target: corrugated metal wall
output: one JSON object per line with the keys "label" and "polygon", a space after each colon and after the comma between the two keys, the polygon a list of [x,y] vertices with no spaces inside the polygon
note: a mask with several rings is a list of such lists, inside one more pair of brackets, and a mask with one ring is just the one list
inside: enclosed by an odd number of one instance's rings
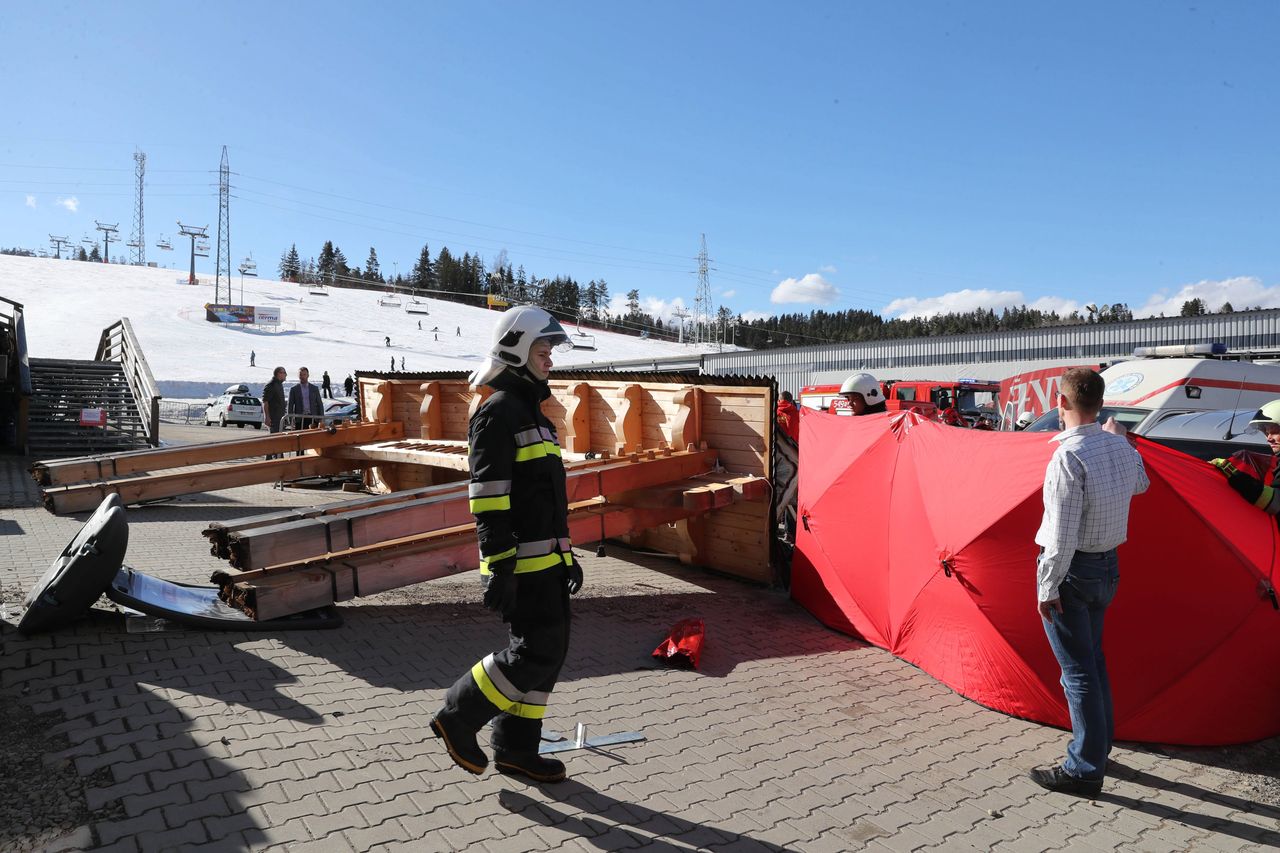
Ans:
{"label": "corrugated metal wall", "polygon": [[624,370],[665,370],[697,368],[712,374],[767,375],[776,377],[780,388],[789,390],[859,370],[880,371],[885,379],[904,374],[912,368],[938,368],[930,378],[954,378],[959,375],[998,379],[1017,372],[1028,362],[1043,361],[1046,365],[1079,359],[1083,363],[1129,357],[1137,346],[1220,342],[1235,350],[1280,348],[1280,308],[1256,311],[1185,318],[1151,318],[1124,323],[1086,324],[1026,330],[734,352],[645,361],[601,363],[579,367]]}

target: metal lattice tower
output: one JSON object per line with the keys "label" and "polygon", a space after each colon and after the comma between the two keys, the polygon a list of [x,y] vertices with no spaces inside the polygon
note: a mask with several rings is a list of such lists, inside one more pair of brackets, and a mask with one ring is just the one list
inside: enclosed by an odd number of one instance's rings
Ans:
{"label": "metal lattice tower", "polygon": [[708,257],[705,233],[701,238],[701,247],[698,257],[698,284],[693,313],[693,334],[695,343],[705,340],[710,341],[711,333],[713,309],[711,290],[709,280],[710,261]]}
{"label": "metal lattice tower", "polygon": [[[231,262],[229,227],[229,169],[227,148],[223,145],[219,176],[219,211],[217,241],[217,250],[215,290],[215,304],[231,304]],[[220,297],[224,277],[225,277],[227,297],[226,303],[221,303]]]}
{"label": "metal lattice tower", "polygon": [[144,225],[144,184],[146,153],[136,150],[133,156],[135,161],[136,195],[131,239],[128,244],[131,249],[131,262],[136,265],[145,266],[146,261]]}

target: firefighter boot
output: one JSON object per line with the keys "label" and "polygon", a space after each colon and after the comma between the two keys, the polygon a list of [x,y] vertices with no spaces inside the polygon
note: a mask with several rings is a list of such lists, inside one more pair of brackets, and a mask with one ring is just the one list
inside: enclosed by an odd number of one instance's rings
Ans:
{"label": "firefighter boot", "polygon": [[557,759],[541,756],[535,751],[514,751],[510,752],[495,750],[494,761],[495,769],[500,773],[507,775],[523,775],[535,781],[551,783],[563,781],[566,777],[565,765]]}
{"label": "firefighter boot", "polygon": [[469,772],[478,775],[483,773],[488,763],[488,758],[477,742],[476,732],[470,730],[458,720],[442,711],[433,718],[430,725],[435,736],[443,741],[450,756],[456,764]]}

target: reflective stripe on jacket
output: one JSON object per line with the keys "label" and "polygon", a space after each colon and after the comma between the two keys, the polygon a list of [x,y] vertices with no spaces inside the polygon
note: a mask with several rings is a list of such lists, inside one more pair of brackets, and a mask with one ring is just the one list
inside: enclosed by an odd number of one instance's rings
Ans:
{"label": "reflective stripe on jacket", "polygon": [[469,459],[471,478],[468,492],[471,512],[476,516],[482,575],[489,575],[491,565],[515,557],[515,573],[535,572],[568,563],[569,542],[564,468],[554,425],[541,413],[540,402],[551,395],[546,383],[533,381],[508,370],[489,383],[496,390],[475,413],[469,424]]}

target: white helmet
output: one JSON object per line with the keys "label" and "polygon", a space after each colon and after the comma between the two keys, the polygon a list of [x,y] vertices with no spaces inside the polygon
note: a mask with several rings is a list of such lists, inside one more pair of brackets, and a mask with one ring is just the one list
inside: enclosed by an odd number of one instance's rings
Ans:
{"label": "white helmet", "polygon": [[1028,410],[1021,413],[1016,420],[1016,427],[1019,431],[1025,429],[1031,425],[1035,420],[1035,416],[1033,412]]}
{"label": "white helmet", "polygon": [[538,307],[526,305],[512,308],[502,314],[493,331],[490,358],[500,361],[508,366],[519,367],[527,363],[530,348],[535,340],[547,338],[553,347],[568,342],[568,335],[558,321],[548,312]]}
{"label": "white helmet", "polygon": [[470,384],[474,387],[486,384],[508,367],[521,367],[527,364],[531,347],[536,340],[547,338],[553,347],[569,343],[568,335],[558,321],[548,312],[535,306],[525,305],[509,309],[500,316],[493,333],[488,365],[477,369],[470,377]]}
{"label": "white helmet", "polygon": [[868,373],[858,373],[849,376],[842,384],[839,393],[843,395],[851,393],[859,393],[869,405],[884,401],[880,386],[875,377]]}

